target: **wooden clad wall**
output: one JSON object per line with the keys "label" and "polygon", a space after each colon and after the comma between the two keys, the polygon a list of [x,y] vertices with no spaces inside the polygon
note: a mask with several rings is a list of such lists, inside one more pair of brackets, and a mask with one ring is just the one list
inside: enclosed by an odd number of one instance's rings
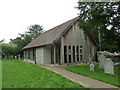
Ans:
{"label": "wooden clad wall", "polygon": [[[82,62],[88,62],[89,60],[90,52],[90,48],[91,50],[92,55],[94,58],[95,52],[96,46],[93,44],[87,34],[85,35],[84,31],[80,29],[79,30],[78,23],[77,21],[65,34],[62,38],[61,41],[61,56],[62,54],[61,59],[62,61],[61,62],[62,64],[64,60],[65,62],[64,57],[65,54],[67,58],[67,63],[72,63],[74,62],[73,58],[74,58],[73,52],[75,52],[73,51],[74,49],[73,49],[75,45],[75,51],[76,52],[75,55],[75,63]],[[69,47],[71,51],[71,58],[69,55]],[[65,50],[64,51],[64,46],[66,46],[66,50],[68,51],[64,52]],[[80,48],[82,48],[82,54],[80,52]],[[82,61],[80,58],[81,58],[81,54],[82,56]],[[67,56],[66,54],[67,52]],[[79,61],[78,59],[79,58]]]}

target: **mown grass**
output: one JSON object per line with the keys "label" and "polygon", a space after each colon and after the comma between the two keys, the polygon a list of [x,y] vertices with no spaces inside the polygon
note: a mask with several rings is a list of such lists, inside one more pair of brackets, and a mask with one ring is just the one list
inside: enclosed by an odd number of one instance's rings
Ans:
{"label": "mown grass", "polygon": [[65,66],[64,69],[68,70],[75,73],[83,75],[89,77],[99,80],[105,82],[109,83],[116,86],[120,86],[120,81],[119,83],[120,79],[120,66],[117,66],[113,69],[115,69],[115,75],[105,74],[103,69],[99,69],[98,66],[98,64],[96,64],[95,67],[95,71],[91,71],[89,70],[89,66],[87,65],[79,65],[69,66]]}
{"label": "mown grass", "polygon": [[16,60],[3,60],[2,63],[3,67],[2,65],[2,83],[3,81],[2,86],[2,88],[82,88],[84,87],[67,79],[53,72],[48,70],[32,64],[28,64],[24,62]]}

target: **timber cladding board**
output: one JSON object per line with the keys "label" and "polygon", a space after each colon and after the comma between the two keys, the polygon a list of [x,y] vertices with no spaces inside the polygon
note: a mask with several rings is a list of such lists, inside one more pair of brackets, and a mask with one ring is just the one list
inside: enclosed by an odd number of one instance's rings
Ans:
{"label": "timber cladding board", "polygon": [[83,43],[84,39],[83,31],[80,29],[79,29],[77,25],[79,24],[77,23],[76,23],[68,30],[69,31],[65,33],[64,38],[64,45],[74,45],[72,46],[76,45],[81,46],[79,45],[83,46],[84,41]]}
{"label": "timber cladding board", "polygon": [[[78,23],[77,22],[64,34],[63,38],[64,40],[63,44],[64,42],[64,46],[68,46],[66,48],[67,51],[69,46],[71,46],[72,49],[74,45],[75,47],[75,52],[77,52],[76,48],[78,47],[79,49],[79,45],[80,46],[84,47],[82,48],[83,52],[82,51],[82,56],[84,60],[84,62],[87,62],[89,59],[90,53],[94,53],[95,47],[95,45],[90,41],[90,37],[87,35],[85,36],[84,30],[83,32],[82,30],[78,28]],[[77,63],[77,59],[78,55],[77,57],[75,53],[75,59]],[[93,58],[95,54],[92,54]],[[71,58],[73,58],[73,55],[71,55]],[[69,58],[68,54],[66,57]],[[80,59],[80,54],[79,57]],[[86,37],[86,39],[84,38]],[[69,52],[65,52],[67,53]],[[67,61],[68,63],[68,60]]]}

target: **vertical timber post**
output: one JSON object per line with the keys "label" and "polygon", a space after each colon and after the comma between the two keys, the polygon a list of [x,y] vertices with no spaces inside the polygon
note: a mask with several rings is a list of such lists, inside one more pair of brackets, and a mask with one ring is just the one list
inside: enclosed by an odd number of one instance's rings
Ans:
{"label": "vertical timber post", "polygon": [[73,65],[73,46],[71,46],[71,62]]}
{"label": "vertical timber post", "polygon": [[26,52],[26,60],[28,60],[28,49]]}
{"label": "vertical timber post", "polygon": [[75,44],[75,63],[77,63],[77,48],[76,50],[77,46]]}
{"label": "vertical timber post", "polygon": [[61,38],[61,45],[60,58],[60,63],[63,64],[64,64],[64,40],[62,36]]}
{"label": "vertical timber post", "polygon": [[56,62],[56,45],[54,43],[54,65]]}
{"label": "vertical timber post", "polygon": [[68,45],[66,51],[67,49],[67,64],[69,64],[69,47]]}
{"label": "vertical timber post", "polygon": [[26,56],[25,55],[25,50],[23,51],[24,53],[24,57],[23,55],[24,59],[24,61]]}

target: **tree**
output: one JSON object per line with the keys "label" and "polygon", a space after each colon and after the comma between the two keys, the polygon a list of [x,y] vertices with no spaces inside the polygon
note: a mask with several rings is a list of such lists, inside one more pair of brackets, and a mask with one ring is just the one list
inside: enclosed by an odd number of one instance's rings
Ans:
{"label": "tree", "polygon": [[43,27],[39,25],[35,24],[36,25],[30,25],[32,26],[28,27],[28,31],[27,31],[23,34],[19,34],[18,38],[17,36],[16,39],[9,39],[11,40],[10,43],[12,43],[16,45],[17,45],[17,46],[16,50],[17,48],[16,52],[17,56],[19,53],[22,57],[23,53],[23,52],[22,48],[32,41],[34,39],[40,35],[43,31]]}
{"label": "tree", "polygon": [[0,39],[0,43],[3,43],[4,41],[4,39],[2,39],[1,41]]}
{"label": "tree", "polygon": [[26,32],[29,36],[33,37],[31,38],[33,39],[39,36],[43,31],[43,27],[39,25],[35,24],[36,25],[32,25],[29,27],[28,28],[28,29],[30,31]]}
{"label": "tree", "polygon": [[12,55],[13,57],[17,54],[15,54],[16,48],[16,46],[14,46],[7,44],[4,43],[0,44],[0,45],[2,48],[2,54],[1,54],[3,59],[4,57],[8,58],[11,58]]}
{"label": "tree", "polygon": [[79,12],[80,24],[79,23],[80,27],[81,28],[86,31],[89,30],[94,35],[98,42],[99,42],[98,34],[100,35],[101,41],[102,50],[106,50],[114,52],[115,51],[120,51],[120,41],[119,43],[120,39],[120,11],[119,12],[120,8],[120,2],[78,2],[78,6],[77,8],[79,9],[80,13]]}

